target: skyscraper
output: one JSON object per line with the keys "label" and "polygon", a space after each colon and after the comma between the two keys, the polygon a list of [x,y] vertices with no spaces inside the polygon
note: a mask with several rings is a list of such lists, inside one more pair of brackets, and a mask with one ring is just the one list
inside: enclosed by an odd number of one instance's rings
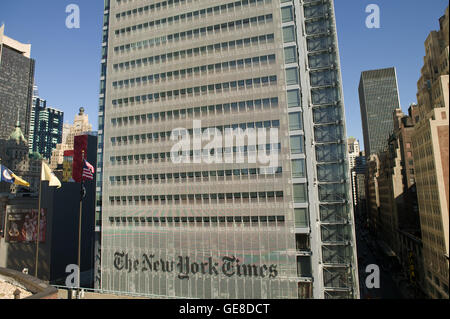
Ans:
{"label": "skyscraper", "polygon": [[449,299],[449,142],[449,7],[439,20],[440,30],[431,32],[425,42],[426,54],[424,58],[424,65],[421,70],[421,76],[418,82],[418,91],[417,95],[418,105],[418,114],[412,137],[412,150],[414,162],[423,246],[423,254],[426,273],[426,286],[427,294],[433,298]]}
{"label": "skyscraper", "polygon": [[352,191],[353,201],[354,207],[355,207],[357,203],[356,184],[356,173],[354,170],[356,163],[356,158],[359,157],[360,153],[360,148],[359,141],[355,138],[350,136],[347,140],[348,147],[349,161],[349,165],[351,173],[352,185]]}
{"label": "skyscraper", "polygon": [[[228,1],[175,0],[145,3],[105,0],[99,123],[97,218],[100,244],[99,286],[106,290],[158,296],[207,298],[359,298],[354,228],[344,109],[333,1],[306,1],[250,0]],[[217,138],[230,131],[270,133],[270,140],[258,137],[258,143],[246,135],[243,144],[230,145],[220,138],[211,150],[205,145],[212,130]],[[265,164],[258,156],[267,152],[276,160]],[[186,143],[174,150],[180,139]],[[257,154],[258,161],[249,160]]]}
{"label": "skyscraper", "polygon": [[30,58],[31,48],[31,44],[23,44],[15,40],[4,35],[4,26],[0,26],[0,139],[8,139],[10,134],[15,128],[17,119],[16,115],[19,110],[20,116],[20,125],[26,138],[28,138],[29,134],[34,74],[35,61]]}
{"label": "skyscraper", "polygon": [[386,150],[387,145],[387,141],[394,128],[392,113],[397,108],[401,108],[400,104],[396,72],[395,68],[380,69],[362,72],[359,87],[359,93],[364,143],[364,148],[367,156]]}
{"label": "skyscraper", "polygon": [[[63,124],[64,112],[47,106],[47,100],[41,99],[38,95],[34,95],[33,100],[30,124],[30,130],[29,143],[30,153],[38,152],[40,154],[45,158],[49,160],[51,159],[52,152],[56,147],[56,145],[62,143]],[[37,93],[37,86],[34,91]]]}

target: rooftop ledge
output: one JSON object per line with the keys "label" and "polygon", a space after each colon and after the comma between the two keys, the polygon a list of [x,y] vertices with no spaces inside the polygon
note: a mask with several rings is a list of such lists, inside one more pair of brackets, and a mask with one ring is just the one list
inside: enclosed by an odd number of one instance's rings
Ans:
{"label": "rooftop ledge", "polygon": [[58,290],[45,282],[38,279],[29,275],[13,270],[0,267],[0,275],[4,277],[12,279],[13,282],[16,282],[21,285],[27,290],[32,293],[32,295],[23,299],[58,299]]}

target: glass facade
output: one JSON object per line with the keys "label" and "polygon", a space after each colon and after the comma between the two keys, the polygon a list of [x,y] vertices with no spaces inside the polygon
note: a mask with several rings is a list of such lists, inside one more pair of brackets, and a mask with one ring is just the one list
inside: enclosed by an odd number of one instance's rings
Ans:
{"label": "glass facade", "polygon": [[368,156],[372,154],[377,154],[387,148],[387,141],[394,128],[393,114],[394,110],[401,107],[400,104],[396,72],[395,68],[366,71],[362,72],[359,87],[359,93],[365,150]]}
{"label": "glass facade", "polygon": [[[98,195],[99,245],[101,254],[99,269],[101,290],[153,296],[191,298],[359,298],[355,258],[355,244],[348,171],[345,133],[344,108],[340,83],[339,61],[332,1],[304,1],[256,0],[228,1],[176,0],[148,3],[120,0],[110,0],[105,11],[105,34],[99,134]],[[172,149],[180,137],[207,134],[207,128],[223,133],[228,129],[278,131],[263,143],[244,138],[242,145],[221,145],[210,154],[202,151],[203,144],[190,143],[190,149]],[[277,161],[268,167],[260,161],[251,162],[252,155],[269,152],[276,155]],[[207,162],[208,155],[243,157],[244,162]],[[187,161],[176,162],[178,154]]]}
{"label": "glass facade", "polygon": [[46,100],[41,99],[37,96],[34,96],[31,114],[30,128],[29,147],[30,154],[31,153],[37,152],[49,161],[52,155],[52,150],[56,148],[56,145],[62,143],[62,138],[64,118],[64,112],[46,106]]}

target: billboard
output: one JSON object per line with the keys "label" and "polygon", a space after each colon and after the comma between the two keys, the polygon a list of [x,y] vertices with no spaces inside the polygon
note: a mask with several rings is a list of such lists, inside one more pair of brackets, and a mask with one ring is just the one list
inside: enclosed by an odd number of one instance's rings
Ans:
{"label": "billboard", "polygon": [[[16,210],[7,211],[7,220],[6,241],[12,243],[28,243],[35,242],[37,238],[38,210],[36,209],[14,209]],[[40,225],[40,229],[39,242],[45,242],[46,237],[47,215],[46,209],[41,209]]]}

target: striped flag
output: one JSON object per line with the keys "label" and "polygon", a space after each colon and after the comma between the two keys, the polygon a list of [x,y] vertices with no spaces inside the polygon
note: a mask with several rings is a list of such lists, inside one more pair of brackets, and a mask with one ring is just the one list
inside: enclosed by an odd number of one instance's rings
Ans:
{"label": "striped flag", "polygon": [[85,160],[83,160],[83,164],[82,177],[83,179],[92,180],[94,179],[94,176],[95,170],[93,166]]}

